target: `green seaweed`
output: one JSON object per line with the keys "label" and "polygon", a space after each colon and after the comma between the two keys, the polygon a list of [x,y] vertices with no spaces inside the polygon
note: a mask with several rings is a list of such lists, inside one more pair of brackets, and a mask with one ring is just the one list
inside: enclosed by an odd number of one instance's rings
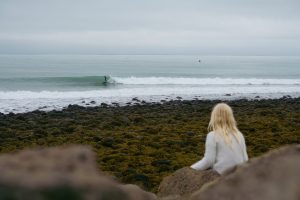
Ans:
{"label": "green seaweed", "polygon": [[[76,106],[70,106],[62,111],[53,111],[49,112],[35,111],[31,113],[0,115],[0,152],[11,152],[27,148],[54,146],[66,144],[82,144],[92,146],[97,156],[97,162],[101,170],[115,176],[122,182],[136,184],[147,190],[155,192],[162,178],[183,167],[190,165],[203,157],[205,139],[211,110],[214,105],[221,101],[183,101],[177,100],[162,103],[130,105],[122,107],[112,107],[105,105],[99,107],[87,108]],[[274,100],[239,100],[226,102],[233,108],[239,128],[245,136],[248,149],[248,153],[250,157],[258,156],[270,150],[289,144],[296,144],[300,142],[300,98],[291,99],[287,98]]]}

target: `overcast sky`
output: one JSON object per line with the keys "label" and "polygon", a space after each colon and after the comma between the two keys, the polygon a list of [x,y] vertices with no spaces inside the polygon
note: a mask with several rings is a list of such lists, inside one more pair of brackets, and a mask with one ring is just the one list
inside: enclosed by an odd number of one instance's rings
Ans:
{"label": "overcast sky", "polygon": [[41,0],[0,0],[0,54],[7,54],[13,53],[22,54],[151,54],[190,54],[213,55],[300,55],[300,0],[169,0]]}

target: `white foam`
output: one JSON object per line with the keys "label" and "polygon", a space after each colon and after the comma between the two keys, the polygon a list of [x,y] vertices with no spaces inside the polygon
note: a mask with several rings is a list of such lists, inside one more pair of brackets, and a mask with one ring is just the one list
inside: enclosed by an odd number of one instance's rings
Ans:
{"label": "white foam", "polygon": [[[139,99],[152,102],[153,101],[159,102],[161,100],[167,97],[170,99],[176,99],[177,96],[181,96],[184,99],[192,99],[196,97],[203,99],[224,99],[255,98],[256,96],[260,96],[260,98],[279,98],[285,95],[289,95],[293,97],[300,97],[300,87],[296,85],[282,85],[278,86],[272,85],[239,85],[195,86],[171,86],[155,86],[151,85],[146,87],[132,87],[104,89],[100,90],[80,91],[43,91],[39,92],[27,91],[22,91],[0,92],[0,112],[5,113],[13,112],[16,113],[33,111],[37,109],[46,111],[55,109],[59,110],[71,104],[76,104],[84,106],[94,106],[103,103],[110,103],[117,102],[124,105],[134,97],[138,97]],[[96,101],[96,104],[85,105],[91,101]],[[231,96],[224,96],[227,94],[231,94]]]}
{"label": "white foam", "polygon": [[268,79],[248,78],[217,78],[219,77],[213,78],[197,78],[175,77],[137,77],[131,76],[133,77],[111,77],[117,83],[131,85],[300,85],[300,79]]}
{"label": "white foam", "polygon": [[182,86],[176,87],[158,87],[160,86],[143,87],[111,89],[100,90],[80,91],[43,91],[39,92],[27,91],[18,91],[0,92],[0,100],[11,100],[34,99],[70,99],[93,98],[105,98],[109,97],[112,98],[125,97],[138,96],[161,95],[195,95],[218,94],[237,93],[241,94],[258,93],[295,93],[300,92],[300,86],[270,86],[264,85],[262,86],[217,86],[195,87]]}

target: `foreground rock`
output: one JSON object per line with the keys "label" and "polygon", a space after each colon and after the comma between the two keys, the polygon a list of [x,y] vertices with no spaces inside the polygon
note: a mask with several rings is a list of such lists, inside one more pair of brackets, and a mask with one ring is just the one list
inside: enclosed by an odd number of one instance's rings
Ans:
{"label": "foreground rock", "polygon": [[111,179],[98,171],[93,152],[89,148],[81,146],[72,146],[68,147],[61,147],[30,151],[29,150],[14,154],[0,155],[0,200],[12,199],[17,200],[63,200],[67,199],[80,200],[151,200],[157,199],[155,195],[144,191],[134,185],[121,185]]}
{"label": "foreground rock", "polygon": [[204,171],[198,171],[190,168],[190,167],[186,167],[176,171],[176,172],[169,176],[165,178],[164,178],[159,187],[157,196],[165,200],[170,199],[171,200],[183,199],[188,198],[189,195],[198,190],[206,183],[210,182],[218,178],[220,175],[216,172],[212,170]]}
{"label": "foreground rock", "polygon": [[275,200],[300,200],[300,145],[294,145],[281,148],[273,151],[261,157],[256,158],[245,164],[238,167],[231,173],[223,176],[217,181],[206,187],[205,186],[200,190],[193,194],[191,200],[236,200],[264,200],[268,199]]}

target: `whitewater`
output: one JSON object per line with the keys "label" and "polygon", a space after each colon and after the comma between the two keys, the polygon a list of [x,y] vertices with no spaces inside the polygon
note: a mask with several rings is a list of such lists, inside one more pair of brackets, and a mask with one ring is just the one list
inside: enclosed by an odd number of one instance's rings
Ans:
{"label": "whitewater", "polygon": [[206,78],[181,78],[159,77],[122,77],[111,77],[112,83],[108,86],[104,86],[100,89],[83,91],[49,91],[45,90],[41,91],[0,91],[0,112],[5,113],[13,112],[18,113],[27,112],[35,110],[40,110],[49,111],[55,109],[59,111],[70,104],[75,104],[83,106],[95,106],[104,103],[108,104],[117,103],[122,106],[132,101],[133,98],[137,98],[141,101],[152,102],[161,102],[161,100],[183,99],[188,100],[197,99],[201,100],[214,99],[219,99],[228,100],[244,98],[250,99],[265,98],[280,98],[286,95],[293,97],[300,97],[300,92],[299,88],[300,80],[280,79],[230,79],[214,78],[210,79]]}

